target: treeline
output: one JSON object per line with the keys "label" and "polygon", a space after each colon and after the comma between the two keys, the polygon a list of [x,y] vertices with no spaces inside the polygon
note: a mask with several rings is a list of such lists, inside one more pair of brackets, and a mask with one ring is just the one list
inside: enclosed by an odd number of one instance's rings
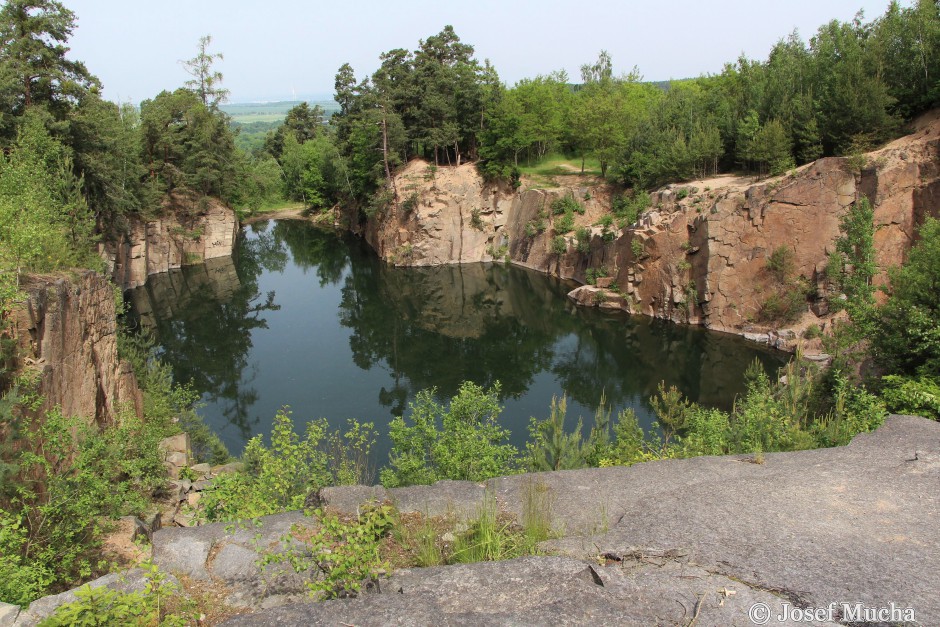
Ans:
{"label": "treeline", "polygon": [[860,13],[851,23],[833,21],[823,26],[806,42],[795,32],[776,44],[765,61],[742,58],[727,64],[719,75],[670,82],[666,89],[641,81],[637,69],[625,76],[615,77],[610,57],[603,51],[595,63],[582,66],[581,85],[571,85],[563,72],[522,81],[502,93],[487,119],[481,169],[485,174],[510,175],[521,157],[531,161],[553,151],[598,158],[603,173],[629,187],[651,188],[667,182],[736,169],[772,175],[823,156],[844,155],[870,150],[896,133],[903,121],[937,104],[940,73],[940,11],[933,0],[919,0],[907,9],[892,1],[884,15],[866,24]]}
{"label": "treeline", "polygon": [[741,57],[716,75],[664,83],[644,83],[637,68],[625,75],[616,75],[610,55],[602,51],[595,62],[582,65],[578,84],[562,71],[523,80],[510,88],[503,84],[491,64],[474,59],[474,48],[460,40],[451,26],[421,42],[416,50],[394,49],[381,55],[379,69],[361,80],[347,63],[336,74],[335,98],[341,110],[311,138],[300,128],[292,128],[297,144],[268,142],[255,158],[276,160],[285,173],[289,197],[318,207],[353,201],[371,215],[392,203],[391,173],[414,156],[442,166],[474,161],[484,177],[518,182],[520,162],[533,163],[554,152],[599,161],[602,176],[631,188],[652,188],[668,182],[733,170],[774,175],[823,156],[856,154],[868,150],[896,134],[903,122],[937,104],[940,72],[940,11],[933,0],[918,0],[907,8],[893,1],[883,15],[872,21],[829,22],[806,41],[795,32],[775,45],[765,61]]}
{"label": "treeline", "polygon": [[0,10],[0,218],[0,276],[7,291],[21,271],[46,271],[75,266],[97,266],[94,242],[123,229],[129,216],[151,217],[159,213],[168,194],[178,194],[198,210],[198,200],[212,195],[233,206],[258,205],[265,197],[281,195],[279,172],[274,183],[256,175],[256,165],[248,155],[236,149],[228,118],[218,107],[227,94],[220,84],[222,77],[212,66],[221,55],[209,53],[210,37],[200,40],[196,56],[183,64],[192,79],[173,92],[165,91],[137,106],[115,104],[101,98],[101,82],[81,63],[67,58],[67,43],[75,26],[75,14],[54,0],[9,0]]}

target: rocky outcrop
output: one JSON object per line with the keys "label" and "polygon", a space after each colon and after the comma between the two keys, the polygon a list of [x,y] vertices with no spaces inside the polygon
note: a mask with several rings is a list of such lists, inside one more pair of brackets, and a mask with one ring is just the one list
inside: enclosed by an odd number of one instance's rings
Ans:
{"label": "rocky outcrop", "polygon": [[21,366],[38,371],[40,394],[45,398],[41,412],[59,405],[64,415],[85,417],[101,424],[112,423],[123,408],[142,416],[142,398],[131,365],[119,360],[117,352],[115,297],[114,286],[102,275],[88,270],[71,277],[29,277],[23,285],[28,299],[12,311],[12,324]]}
{"label": "rocky outcrop", "polygon": [[232,625],[333,624],[342,616],[343,622],[366,625],[438,622],[451,624],[686,624],[729,625],[749,625],[748,609],[756,603],[767,603],[774,617],[782,614],[782,603],[798,608],[835,606],[834,621],[848,619],[840,612],[842,603],[874,608],[913,608],[918,625],[940,622],[939,575],[934,567],[940,558],[934,530],[940,521],[940,499],[935,488],[940,477],[940,424],[920,418],[893,415],[874,433],[858,435],[848,447],[765,455],[761,463],[750,456],[711,457],[653,462],[624,467],[509,476],[487,482],[484,489],[471,483],[450,482],[408,491],[339,487],[321,492],[322,505],[353,514],[369,498],[385,498],[406,511],[470,511],[481,502],[481,490],[490,495],[502,510],[522,518],[533,487],[550,496],[552,525],[560,537],[543,544],[544,549],[565,557],[528,558],[505,563],[465,565],[403,571],[380,583],[381,593],[356,599],[290,606],[232,620]]}
{"label": "rocky outcrop", "polygon": [[[305,593],[311,570],[298,575],[281,562],[262,567],[265,556],[306,550],[301,540],[317,527],[317,519],[298,512],[267,517],[241,525],[222,524],[160,530],[153,534],[153,561],[165,572],[216,590],[219,599],[240,611],[255,611],[225,623],[235,625],[330,624],[384,625],[389,624],[662,624],[751,625],[750,608],[764,603],[774,624],[844,624],[852,620],[843,608],[897,608],[903,618],[856,621],[883,624],[903,623],[912,610],[915,624],[931,625],[940,622],[940,576],[934,567],[940,557],[935,531],[940,521],[940,423],[910,416],[891,416],[876,432],[858,435],[847,447],[751,456],[706,457],[643,463],[632,466],[517,475],[477,483],[446,480],[430,486],[388,489],[360,486],[327,488],[311,496],[309,505],[355,516],[366,502],[390,501],[402,515],[448,516],[464,521],[475,518],[484,507],[497,507],[503,514],[523,521],[537,499],[557,537],[540,545],[551,556],[396,571],[358,598],[314,603]],[[807,623],[784,610],[831,607],[832,615]],[[72,593],[37,600],[20,618],[36,617]],[[92,585],[114,585],[114,575]]]}
{"label": "rocky outcrop", "polygon": [[564,278],[573,278],[571,269],[552,265],[558,258],[550,252],[552,216],[551,205],[555,199],[569,195],[575,196],[585,208],[584,221],[601,215],[609,203],[609,196],[592,196],[593,188],[572,187],[514,192],[504,185],[487,184],[478,174],[473,164],[436,168],[420,160],[413,160],[394,178],[399,200],[366,225],[364,237],[382,258],[396,265],[421,266],[510,260],[521,265],[553,273]]}
{"label": "rocky outcrop", "polygon": [[163,217],[148,221],[131,218],[124,233],[101,245],[100,252],[108,265],[108,271],[115,283],[127,290],[146,284],[147,276],[218,258],[231,257],[237,235],[238,221],[233,211],[213,199],[204,199],[200,202],[175,197],[164,206]]}
{"label": "rocky outcrop", "polygon": [[[382,258],[398,265],[433,265],[507,259],[516,264],[586,283],[589,269],[612,280],[604,293],[571,295],[581,304],[595,304],[736,333],[776,330],[756,323],[768,298],[781,289],[767,269],[768,256],[781,245],[792,250],[794,275],[804,278],[816,293],[804,316],[803,327],[827,314],[831,288],[824,273],[838,233],[840,218],[862,195],[870,199],[875,209],[876,245],[883,284],[886,268],[902,263],[925,216],[940,214],[940,114],[920,119],[913,134],[867,155],[861,171],[852,171],[858,164],[843,158],[824,158],[786,175],[758,182],[742,177],[727,176],[668,187],[653,194],[651,205],[633,225],[607,233],[597,222],[610,208],[610,191],[582,179],[553,188],[517,191],[484,183],[471,165],[435,169],[420,161],[413,161],[395,178],[399,201],[366,227],[365,236]],[[586,206],[585,216],[576,216],[576,225],[590,234],[579,242],[572,233],[556,234],[550,208],[553,200],[569,194]],[[558,254],[555,237],[564,235],[566,252]],[[782,348],[793,343],[785,338],[775,343]]]}

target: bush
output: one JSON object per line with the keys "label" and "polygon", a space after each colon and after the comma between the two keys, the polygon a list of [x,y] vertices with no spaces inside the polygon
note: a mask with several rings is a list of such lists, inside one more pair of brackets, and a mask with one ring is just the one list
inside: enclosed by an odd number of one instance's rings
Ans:
{"label": "bush", "polygon": [[389,466],[381,470],[381,481],[387,488],[417,484],[429,484],[442,479],[478,481],[515,472],[517,450],[507,442],[509,431],[499,426],[498,418],[502,408],[498,404],[500,386],[497,381],[488,391],[470,382],[464,382],[446,409],[434,400],[436,389],[422,390],[411,405],[409,418],[397,417],[391,421],[389,436],[393,445],[389,457]]}
{"label": "bush", "polygon": [[561,235],[557,235],[552,241],[551,250],[552,254],[561,255],[567,253],[567,239]]}
{"label": "bush", "polygon": [[794,258],[794,251],[789,246],[783,245],[774,250],[768,258],[766,263],[766,267],[773,277],[780,283],[787,283],[794,272],[795,267]]}
{"label": "bush", "polygon": [[875,311],[873,328],[869,336],[875,357],[879,364],[891,374],[900,374],[912,377],[919,376],[940,379],[940,300],[937,296],[940,273],[940,221],[929,217],[919,231],[921,240],[911,249],[907,264],[890,272],[890,285],[887,302]]}
{"label": "bush", "polygon": [[916,415],[940,421],[940,381],[924,376],[917,378],[907,377],[899,375],[887,375],[880,380],[883,385],[881,396],[888,410],[894,413],[910,415]]}
{"label": "bush", "polygon": [[164,627],[190,625],[198,622],[198,616],[190,612],[171,612],[172,603],[167,603],[178,596],[179,588],[154,566],[147,565],[145,588],[139,591],[125,592],[104,587],[92,588],[86,586],[76,592],[77,601],[60,606],[53,615],[41,623],[45,627],[62,627],[80,625],[160,625]]}
{"label": "bush", "polygon": [[585,279],[586,283],[590,285],[595,285],[597,278],[608,277],[608,270],[604,267],[599,268],[587,268],[585,275]]}
{"label": "bush", "polygon": [[571,195],[567,195],[551,202],[552,215],[560,215],[568,213],[577,213],[584,216],[585,211],[585,207],[580,203]]}
{"label": "bush", "polygon": [[766,299],[758,313],[758,321],[765,323],[778,323],[785,324],[795,321],[806,311],[807,303],[805,290],[800,285],[790,285],[777,292],[772,294]]}
{"label": "bush", "polygon": [[417,208],[419,200],[418,192],[412,192],[401,204],[402,211],[405,215],[409,214]]}
{"label": "bush", "polygon": [[631,251],[633,254],[635,260],[641,259],[644,255],[644,247],[642,242],[638,238],[634,237],[631,241]]}
{"label": "bush", "polygon": [[614,199],[613,204],[614,213],[619,220],[622,227],[631,224],[635,223],[641,212],[650,206],[651,200],[649,194],[641,191],[632,195],[623,194]]}
{"label": "bush", "polygon": [[576,250],[580,253],[585,254],[590,252],[591,233],[589,228],[581,227],[576,230]]}
{"label": "bush", "polygon": [[16,471],[9,474],[0,496],[0,601],[24,605],[44,594],[62,589],[100,573],[108,566],[100,561],[99,551],[107,526],[107,519],[129,514],[142,514],[148,505],[150,496],[166,479],[158,444],[163,433],[156,432],[131,413],[120,414],[117,425],[101,430],[79,418],[65,417],[56,410],[47,413],[25,436],[21,448],[11,461]]}
{"label": "bush", "polygon": [[319,574],[306,584],[311,593],[327,599],[353,597],[358,595],[364,581],[376,581],[381,574],[391,568],[380,559],[380,541],[386,536],[395,524],[394,511],[390,506],[367,506],[356,519],[348,522],[318,509],[312,513],[318,520],[318,526],[312,534],[307,529],[293,529],[291,534],[285,536],[286,550],[265,555],[262,560],[263,565],[287,561],[297,574],[313,571]]}
{"label": "bush", "polygon": [[374,439],[372,423],[360,424],[352,420],[346,434],[330,433],[325,418],[308,422],[303,437],[296,433],[288,409],[284,408],[275,415],[270,447],[265,446],[260,435],[251,439],[246,446],[243,457],[244,471],[220,476],[216,479],[212,490],[206,491],[201,501],[207,521],[228,521],[263,516],[302,508],[308,494],[325,486],[343,483],[357,483],[364,479],[362,460],[367,458]]}
{"label": "bush", "polygon": [[565,431],[567,403],[564,396],[559,400],[553,397],[551,404],[550,417],[542,422],[530,417],[529,433],[530,437],[526,446],[528,470],[532,472],[580,468],[599,465],[599,460],[607,455],[610,444],[610,410],[607,406],[605,397],[602,395],[595,414],[594,423],[587,441],[582,441],[582,429],[583,421],[580,416],[573,431],[569,433]]}
{"label": "bush", "polygon": [[563,216],[555,220],[554,226],[556,233],[562,234],[567,233],[573,230],[575,222],[574,215],[570,212],[566,212]]}

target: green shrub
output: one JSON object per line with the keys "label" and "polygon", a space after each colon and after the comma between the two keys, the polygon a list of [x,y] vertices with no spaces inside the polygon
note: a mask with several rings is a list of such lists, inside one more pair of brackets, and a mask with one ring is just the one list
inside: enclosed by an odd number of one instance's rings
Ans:
{"label": "green shrub", "polygon": [[471,227],[475,229],[480,231],[484,230],[484,224],[481,215],[481,211],[478,207],[471,210]]}
{"label": "green shrub", "polygon": [[633,254],[635,260],[639,260],[643,257],[645,252],[643,244],[638,238],[634,237],[631,241],[631,251]]}
{"label": "green shrub", "polygon": [[890,374],[901,374],[913,377],[927,377],[940,380],[940,298],[937,278],[940,274],[940,220],[928,218],[919,230],[920,240],[911,248],[906,265],[889,272],[890,284],[887,301],[874,312],[872,327],[868,335],[876,361]]}
{"label": "green shrub", "polygon": [[407,215],[409,214],[417,208],[419,201],[419,197],[417,192],[412,192],[401,204],[401,208],[404,214]]}
{"label": "green shrub", "polygon": [[378,506],[366,506],[356,520],[347,521],[318,509],[312,513],[317,519],[317,529],[311,533],[306,529],[295,529],[282,540],[287,546],[286,550],[266,554],[261,561],[263,565],[286,562],[299,574],[312,571],[319,574],[306,584],[311,593],[325,599],[353,597],[358,596],[364,581],[376,581],[381,574],[389,570],[389,565],[381,560],[379,552],[380,542],[392,529],[395,523],[394,509],[388,505]]}
{"label": "green shrub", "polygon": [[449,563],[471,563],[487,561],[498,561],[512,559],[523,556],[537,554],[537,536],[529,534],[511,519],[497,515],[495,504],[485,504],[479,518],[470,522],[467,530],[457,535]]}
{"label": "green shrub", "polygon": [[574,229],[575,220],[573,213],[567,212],[561,217],[556,219],[554,225],[555,231],[560,234],[568,233]]}
{"label": "green shrub", "polygon": [[602,267],[598,268],[588,268],[585,273],[585,279],[587,284],[591,285],[595,285],[598,278],[606,277],[609,276],[608,271],[606,267]]}
{"label": "green shrub", "polygon": [[571,195],[567,195],[551,202],[552,215],[560,215],[568,213],[577,213],[584,216],[585,211],[585,207],[580,203]]}
{"label": "green shrub", "polygon": [[41,595],[63,589],[102,572],[108,566],[100,560],[99,551],[107,526],[107,519],[129,514],[141,514],[148,507],[150,495],[165,482],[165,472],[158,446],[162,434],[128,412],[121,413],[115,426],[99,429],[79,418],[65,417],[56,409],[49,412],[28,431],[14,457],[5,461],[16,469],[8,473],[0,494],[0,600],[10,603],[26,604]]}
{"label": "green shrub", "polygon": [[783,288],[779,291],[772,294],[766,299],[758,313],[758,321],[766,323],[780,323],[784,324],[796,321],[807,310],[806,288],[801,284],[793,284]]}
{"label": "green shrub", "polygon": [[498,381],[488,391],[470,382],[464,382],[446,409],[434,400],[435,388],[421,391],[410,405],[410,416],[394,418],[390,424],[389,436],[393,445],[389,457],[389,466],[381,470],[381,482],[388,487],[431,483],[443,479],[456,479],[478,481],[515,472],[517,450],[507,442],[509,431],[500,427],[498,420],[501,409],[498,402],[500,387]]}
{"label": "green shrub", "polygon": [[614,199],[613,204],[614,214],[619,220],[622,227],[635,223],[641,212],[650,206],[651,200],[648,193],[642,191],[631,195],[624,194]]}
{"label": "green shrub", "polygon": [[59,606],[54,614],[40,623],[41,627],[62,627],[80,625],[158,625],[162,627],[181,627],[199,622],[195,612],[179,611],[170,611],[174,601],[179,598],[179,588],[153,565],[145,565],[147,569],[145,588],[139,591],[125,592],[104,587],[92,588],[86,586],[76,591],[77,601]]}
{"label": "green shrub", "polygon": [[779,282],[783,284],[787,283],[792,276],[795,270],[794,253],[793,249],[786,245],[782,245],[774,250],[768,258],[766,263],[766,267],[773,277]]}
{"label": "green shrub", "polygon": [[583,419],[579,417],[574,428],[570,433],[565,430],[565,425],[567,406],[566,397],[562,396],[560,400],[554,397],[551,402],[550,415],[546,420],[540,421],[530,417],[529,432],[529,441],[526,445],[527,467],[530,472],[581,468],[598,465],[600,459],[606,457],[610,442],[610,412],[603,395],[595,413],[594,423],[588,440],[582,442],[582,431]]}
{"label": "green shrub", "polygon": [[809,340],[816,339],[822,336],[822,331],[818,324],[812,324],[807,327],[803,333],[803,338]]}
{"label": "green shrub", "polygon": [[576,250],[580,253],[585,254],[590,252],[591,231],[585,227],[579,227],[576,232]]}
{"label": "green shrub", "polygon": [[551,250],[552,254],[561,255],[567,253],[567,239],[562,235],[557,235],[552,241]]}
{"label": "green shrub", "polygon": [[272,430],[270,447],[265,446],[260,435],[251,439],[246,446],[243,458],[245,471],[222,475],[215,480],[213,489],[205,492],[201,501],[207,521],[229,521],[262,516],[293,510],[302,509],[307,495],[324,486],[362,481],[363,459],[368,459],[369,450],[374,442],[373,427],[371,423],[360,424],[352,420],[346,434],[330,433],[326,419],[307,422],[303,438],[295,431],[289,410],[285,408],[277,412]]}
{"label": "green shrub", "polygon": [[940,381],[926,376],[915,378],[898,375],[886,375],[881,380],[882,385],[881,396],[888,410],[895,413],[920,416],[940,421]]}

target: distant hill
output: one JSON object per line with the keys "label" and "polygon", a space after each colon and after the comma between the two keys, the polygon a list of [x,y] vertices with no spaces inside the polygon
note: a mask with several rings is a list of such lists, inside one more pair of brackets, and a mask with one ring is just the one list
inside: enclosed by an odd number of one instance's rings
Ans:
{"label": "distant hill", "polygon": [[[290,109],[304,101],[297,100],[295,101],[261,102],[251,103],[237,103],[220,105],[220,109],[230,116],[234,125],[241,126],[256,123],[266,123],[275,125],[283,120]],[[327,118],[339,110],[339,106],[334,100],[307,100],[308,106],[320,106],[325,111]]]}

